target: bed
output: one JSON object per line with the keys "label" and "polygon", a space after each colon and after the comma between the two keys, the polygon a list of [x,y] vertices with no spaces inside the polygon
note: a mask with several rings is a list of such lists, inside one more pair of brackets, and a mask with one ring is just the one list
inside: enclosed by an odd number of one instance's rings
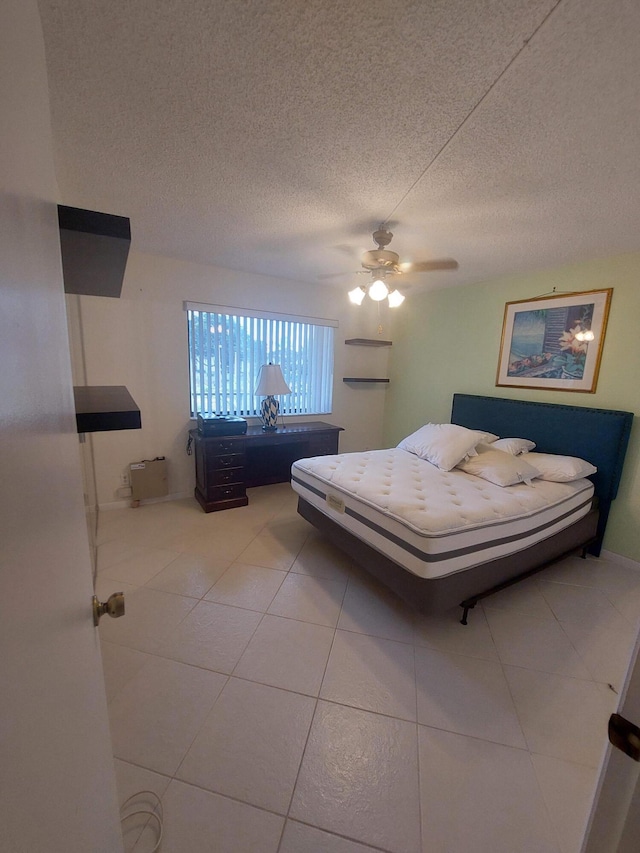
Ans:
{"label": "bed", "polygon": [[[574,551],[599,555],[611,504],[617,493],[633,417],[632,413],[462,394],[454,394],[450,423],[503,437],[523,437],[536,442],[535,452],[580,457],[595,466],[598,472],[570,483],[543,483],[539,480],[503,488],[457,470],[442,472],[411,454],[397,449],[299,460],[292,466],[292,485],[298,494],[298,512],[373,575],[422,613],[437,613],[459,604],[464,608],[463,625],[469,610],[482,598],[520,580]],[[429,523],[439,523],[437,537],[429,532]],[[452,521],[454,508],[460,521]]]}

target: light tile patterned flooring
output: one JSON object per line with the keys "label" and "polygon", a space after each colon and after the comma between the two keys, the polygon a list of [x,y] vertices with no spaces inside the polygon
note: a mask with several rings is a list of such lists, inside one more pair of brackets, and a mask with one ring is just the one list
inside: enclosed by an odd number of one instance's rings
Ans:
{"label": "light tile patterned flooring", "polygon": [[[577,853],[605,740],[606,723],[624,675],[640,614],[640,572],[603,560],[571,558],[485,601],[471,613],[468,627],[458,624],[459,610],[436,617],[418,616],[354,565],[295,513],[296,499],[288,484],[251,490],[249,507],[205,515],[193,500],[159,503],[100,515],[98,594],[103,597],[120,588],[126,592],[126,617],[100,623],[118,787],[121,801],[143,788],[157,792],[164,804],[164,853],[362,853],[373,850],[400,853]],[[143,853],[153,848],[155,825],[134,817],[126,823],[125,849]]]}

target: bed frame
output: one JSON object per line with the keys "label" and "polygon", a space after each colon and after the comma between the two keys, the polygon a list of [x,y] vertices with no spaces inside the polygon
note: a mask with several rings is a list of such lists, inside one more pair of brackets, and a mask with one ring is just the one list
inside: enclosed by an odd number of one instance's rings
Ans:
{"label": "bed frame", "polygon": [[566,555],[579,551],[597,556],[600,552],[611,504],[617,493],[634,414],[628,412],[514,400],[462,394],[454,394],[451,422],[473,429],[492,432],[502,437],[520,437],[536,441],[536,451],[581,457],[599,468],[591,478],[595,491],[594,505],[589,513],[571,526],[525,550],[441,578],[425,579],[411,573],[346,530],[302,498],[298,498],[298,512],[364,568],[390,588],[401,598],[424,614],[440,612],[458,604],[464,608],[462,623],[466,624],[468,611],[481,599],[529,576]]}

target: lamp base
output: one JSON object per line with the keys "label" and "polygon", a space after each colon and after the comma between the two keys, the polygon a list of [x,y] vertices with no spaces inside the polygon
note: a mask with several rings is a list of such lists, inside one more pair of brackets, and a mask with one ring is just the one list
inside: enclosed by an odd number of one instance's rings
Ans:
{"label": "lamp base", "polygon": [[279,402],[272,396],[267,396],[262,400],[260,413],[263,423],[262,430],[273,432],[277,430],[277,421],[279,410]]}

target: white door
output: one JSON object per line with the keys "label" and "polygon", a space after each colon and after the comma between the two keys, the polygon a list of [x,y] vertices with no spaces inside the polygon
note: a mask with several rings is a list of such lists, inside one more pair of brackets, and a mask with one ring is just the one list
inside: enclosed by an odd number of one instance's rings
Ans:
{"label": "white door", "polygon": [[75,424],[61,266],[45,58],[36,0],[5,0],[0,6],[0,119],[2,127],[0,169],[0,849],[13,853],[111,853],[122,850],[100,649],[91,609],[92,584],[88,538],[85,523],[79,448]]}
{"label": "white door", "polygon": [[[640,763],[609,744],[602,763],[594,801],[581,853],[636,853],[640,848]],[[640,728],[640,634],[632,658],[625,685],[621,693],[617,713]]]}

